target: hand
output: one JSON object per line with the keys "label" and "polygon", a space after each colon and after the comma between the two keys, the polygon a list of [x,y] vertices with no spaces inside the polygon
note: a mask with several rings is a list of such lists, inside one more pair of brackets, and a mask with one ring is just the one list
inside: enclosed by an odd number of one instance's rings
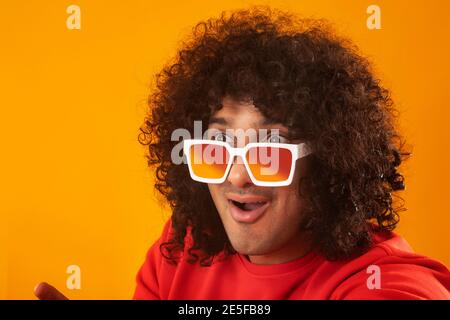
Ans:
{"label": "hand", "polygon": [[55,288],[52,286],[44,282],[37,284],[34,289],[34,293],[39,300],[67,300],[69,299],[65,296]]}

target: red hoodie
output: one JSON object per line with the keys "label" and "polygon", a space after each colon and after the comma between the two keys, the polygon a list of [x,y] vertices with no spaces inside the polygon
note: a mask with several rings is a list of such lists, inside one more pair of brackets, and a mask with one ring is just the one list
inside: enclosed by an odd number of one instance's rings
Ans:
{"label": "red hoodie", "polygon": [[[378,235],[374,236],[374,244],[368,252],[354,259],[342,261],[328,261],[322,256],[314,252],[291,262],[271,265],[257,265],[250,262],[247,257],[239,254],[232,255],[223,260],[217,260],[209,267],[188,263],[184,258],[176,265],[170,264],[160,253],[160,244],[168,240],[171,222],[166,223],[162,236],[149,250],[145,261],[137,275],[137,285],[133,299],[265,299],[269,300],[276,299],[450,299],[450,272],[444,265],[432,259],[414,253],[406,241],[397,234]],[[379,281],[375,280],[378,273]]]}

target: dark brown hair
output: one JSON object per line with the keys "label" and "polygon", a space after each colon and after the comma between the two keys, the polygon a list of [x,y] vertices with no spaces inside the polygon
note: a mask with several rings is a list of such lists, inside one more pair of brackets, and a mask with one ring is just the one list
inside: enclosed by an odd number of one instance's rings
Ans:
{"label": "dark brown hair", "polygon": [[193,33],[182,45],[173,61],[165,66],[156,78],[156,86],[149,98],[149,112],[141,129],[139,141],[148,147],[148,164],[156,169],[156,189],[165,197],[172,209],[173,239],[161,247],[166,257],[173,258],[175,252],[184,248],[187,228],[191,228],[193,246],[190,251],[193,262],[199,259],[195,252],[201,252],[203,263],[221,252],[234,253],[206,185],[190,179],[187,166],[171,163],[171,151],[178,141],[171,141],[171,133],[178,128],[186,128],[193,134],[194,119],[207,124],[211,114],[221,107],[222,98],[227,95],[239,100],[251,100],[263,115],[286,125],[294,138],[306,140],[314,151],[310,175],[300,182],[308,189],[309,203],[302,228],[311,233],[315,246],[329,259],[342,259],[361,252],[371,246],[371,230],[387,231],[394,229],[399,219],[398,213],[403,206],[394,206],[393,192],[404,189],[404,178],[397,170],[407,153],[402,153],[402,140],[394,125],[395,110],[389,93],[375,76],[368,61],[359,54],[357,48],[349,41],[336,35],[325,21],[300,18],[294,14],[262,7],[222,14],[220,18],[198,23],[193,29]]}

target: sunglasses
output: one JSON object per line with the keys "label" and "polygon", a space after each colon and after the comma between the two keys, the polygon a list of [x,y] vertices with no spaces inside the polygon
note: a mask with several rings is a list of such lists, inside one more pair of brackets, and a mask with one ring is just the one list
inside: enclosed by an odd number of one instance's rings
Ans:
{"label": "sunglasses", "polygon": [[239,148],[232,147],[229,143],[221,141],[197,139],[185,139],[183,142],[183,151],[186,157],[191,178],[196,181],[213,184],[218,184],[223,183],[226,179],[236,156],[240,156],[242,159],[248,174],[253,184],[257,186],[262,186],[273,187],[289,185],[292,181],[295,169],[296,160],[309,155],[311,152],[305,143],[296,144],[276,143],[260,142],[262,143],[248,143],[245,147]]}

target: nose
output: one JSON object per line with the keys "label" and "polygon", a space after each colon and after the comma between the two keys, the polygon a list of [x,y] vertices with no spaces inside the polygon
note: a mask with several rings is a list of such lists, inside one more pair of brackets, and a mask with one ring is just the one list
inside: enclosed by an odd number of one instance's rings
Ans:
{"label": "nose", "polygon": [[245,187],[252,184],[251,180],[248,174],[244,164],[241,158],[240,157],[236,157],[231,167],[229,174],[227,178],[228,182],[229,182],[236,187],[241,188]]}

